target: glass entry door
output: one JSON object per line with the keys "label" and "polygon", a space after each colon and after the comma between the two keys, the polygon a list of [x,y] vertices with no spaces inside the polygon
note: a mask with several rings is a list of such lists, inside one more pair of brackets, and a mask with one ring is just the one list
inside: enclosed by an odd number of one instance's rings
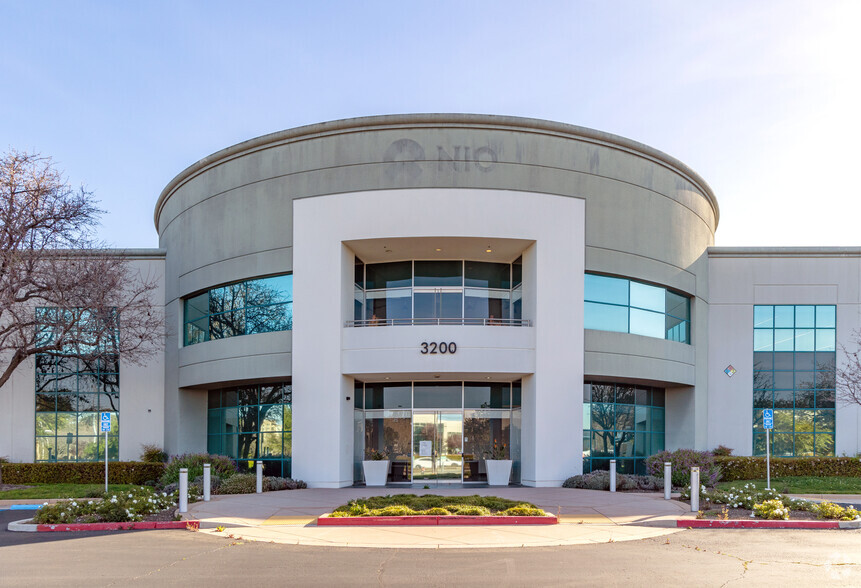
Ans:
{"label": "glass entry door", "polygon": [[412,466],[413,482],[432,481],[440,483],[461,483],[463,470],[463,416],[461,412],[432,411],[421,412],[415,411],[413,415],[413,439]]}

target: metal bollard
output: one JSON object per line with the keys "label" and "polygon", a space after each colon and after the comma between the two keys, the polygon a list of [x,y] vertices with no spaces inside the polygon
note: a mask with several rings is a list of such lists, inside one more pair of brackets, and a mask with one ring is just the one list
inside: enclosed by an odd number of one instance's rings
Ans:
{"label": "metal bollard", "polygon": [[211,489],[211,464],[203,464],[203,501],[210,501]]}
{"label": "metal bollard", "polygon": [[699,467],[691,467],[691,511],[695,512],[699,511],[700,483],[700,474]]}
{"label": "metal bollard", "polygon": [[671,500],[671,492],[672,482],[671,477],[672,467],[671,462],[664,462],[664,500]]}
{"label": "metal bollard", "polygon": [[616,492],[616,460],[612,459],[610,462],[610,492]]}
{"label": "metal bollard", "polygon": [[256,493],[261,494],[263,491],[263,461],[256,461]]}
{"label": "metal bollard", "polygon": [[186,513],[188,509],[188,468],[181,468],[179,476],[179,513]]}

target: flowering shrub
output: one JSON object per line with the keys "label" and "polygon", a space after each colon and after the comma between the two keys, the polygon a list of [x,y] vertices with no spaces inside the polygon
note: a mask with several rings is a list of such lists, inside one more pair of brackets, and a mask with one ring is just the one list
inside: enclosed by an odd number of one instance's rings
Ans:
{"label": "flowering shrub", "polygon": [[[235,474],[226,480],[222,481],[217,491],[218,494],[247,494],[256,492],[256,474]],[[263,477],[263,491],[292,490],[307,487],[304,481],[287,478],[273,477]]]}
{"label": "flowering shrub", "polygon": [[712,488],[721,478],[721,468],[716,465],[714,453],[706,451],[697,451],[690,449],[680,449],[672,452],[665,451],[652,455],[646,459],[646,465],[651,475],[663,479],[664,462],[670,462],[672,466],[672,482],[674,486],[685,486],[690,484],[691,467],[700,467],[700,482]]}
{"label": "flowering shrub", "polygon": [[[701,502],[726,505],[727,507],[753,510],[756,504],[774,500],[778,500],[790,510],[812,511],[816,506],[816,502],[788,497],[773,489],[758,490],[754,484],[749,483],[739,488],[727,490],[709,489],[702,484],[700,490],[700,498]],[[686,486],[681,493],[682,499],[690,500],[691,486]]]}
{"label": "flowering shrub", "polygon": [[86,523],[99,522],[122,522],[141,521],[146,516],[176,506],[178,494],[157,493],[145,486],[127,491],[104,494],[100,500],[67,500],[51,504],[46,503],[37,511],[33,519],[36,523],[52,524],[82,522]]}
{"label": "flowering shrub", "polygon": [[203,476],[203,465],[207,463],[211,464],[211,474],[224,479],[229,478],[237,472],[237,467],[229,457],[202,453],[200,454],[185,454],[171,457],[165,468],[160,480],[162,487],[172,483],[178,483],[179,477],[179,470],[187,467],[189,480],[193,480],[199,476]]}
{"label": "flowering shrub", "polygon": [[789,511],[780,500],[767,500],[765,501],[754,505],[753,510],[755,516],[761,518],[769,520],[789,520]]}
{"label": "flowering shrub", "polygon": [[714,449],[712,453],[713,453],[715,457],[727,457],[732,455],[733,449],[730,448],[723,445],[720,445]]}
{"label": "flowering shrub", "polygon": [[834,519],[842,521],[850,521],[855,520],[861,517],[861,513],[852,506],[845,508],[829,502],[824,502],[815,506],[814,509],[819,519]]}

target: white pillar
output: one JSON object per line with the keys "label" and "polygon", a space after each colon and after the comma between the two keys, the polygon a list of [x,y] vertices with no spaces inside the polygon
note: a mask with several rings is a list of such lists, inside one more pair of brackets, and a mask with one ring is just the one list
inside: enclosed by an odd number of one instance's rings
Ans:
{"label": "white pillar", "polygon": [[616,492],[616,460],[611,458],[610,463],[610,492]]}
{"label": "white pillar", "polygon": [[188,468],[181,468],[179,476],[179,513],[186,513],[188,509]]}
{"label": "white pillar", "polygon": [[695,512],[699,511],[700,478],[700,474],[699,467],[691,467],[691,511]]}
{"label": "white pillar", "polygon": [[671,479],[672,471],[672,467],[671,462],[664,462],[664,500],[671,500],[671,491],[672,483]]}
{"label": "white pillar", "polygon": [[256,461],[256,493],[261,494],[263,491],[263,461]]}
{"label": "white pillar", "polygon": [[203,464],[203,501],[210,501],[211,487],[211,464]]}

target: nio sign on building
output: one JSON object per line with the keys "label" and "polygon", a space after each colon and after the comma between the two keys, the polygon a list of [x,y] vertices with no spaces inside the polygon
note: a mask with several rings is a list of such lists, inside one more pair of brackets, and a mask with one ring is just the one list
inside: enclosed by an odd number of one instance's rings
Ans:
{"label": "nio sign on building", "polygon": [[665,448],[730,446],[740,455],[765,454],[762,410],[774,410],[773,455],[853,455],[861,449],[858,406],[840,407],[835,398],[836,349],[859,327],[861,249],[714,248],[719,209],[709,186],[693,170],[662,152],[620,137],[554,122],[498,116],[433,114],[384,116],[330,122],[274,133],[224,149],[190,166],[167,185],[155,207],[161,249],[126,252],[135,264],[162,273],[169,337],[162,356],[145,368],[125,367],[120,357],[116,390],[103,390],[78,372],[46,390],[38,362],[22,367],[0,396],[0,453],[16,461],[89,460],[91,396],[114,393],[119,402],[116,459],[136,459],[142,443],[162,444],[170,454],[205,451],[232,456],[242,468],[261,459],[268,474],[294,476],[314,487],[337,487],[363,483],[361,461],[377,451],[390,460],[389,484],[484,484],[490,457],[513,460],[512,483],[555,487],[575,472],[606,468],[612,457],[623,472],[644,472],[643,458]]}

